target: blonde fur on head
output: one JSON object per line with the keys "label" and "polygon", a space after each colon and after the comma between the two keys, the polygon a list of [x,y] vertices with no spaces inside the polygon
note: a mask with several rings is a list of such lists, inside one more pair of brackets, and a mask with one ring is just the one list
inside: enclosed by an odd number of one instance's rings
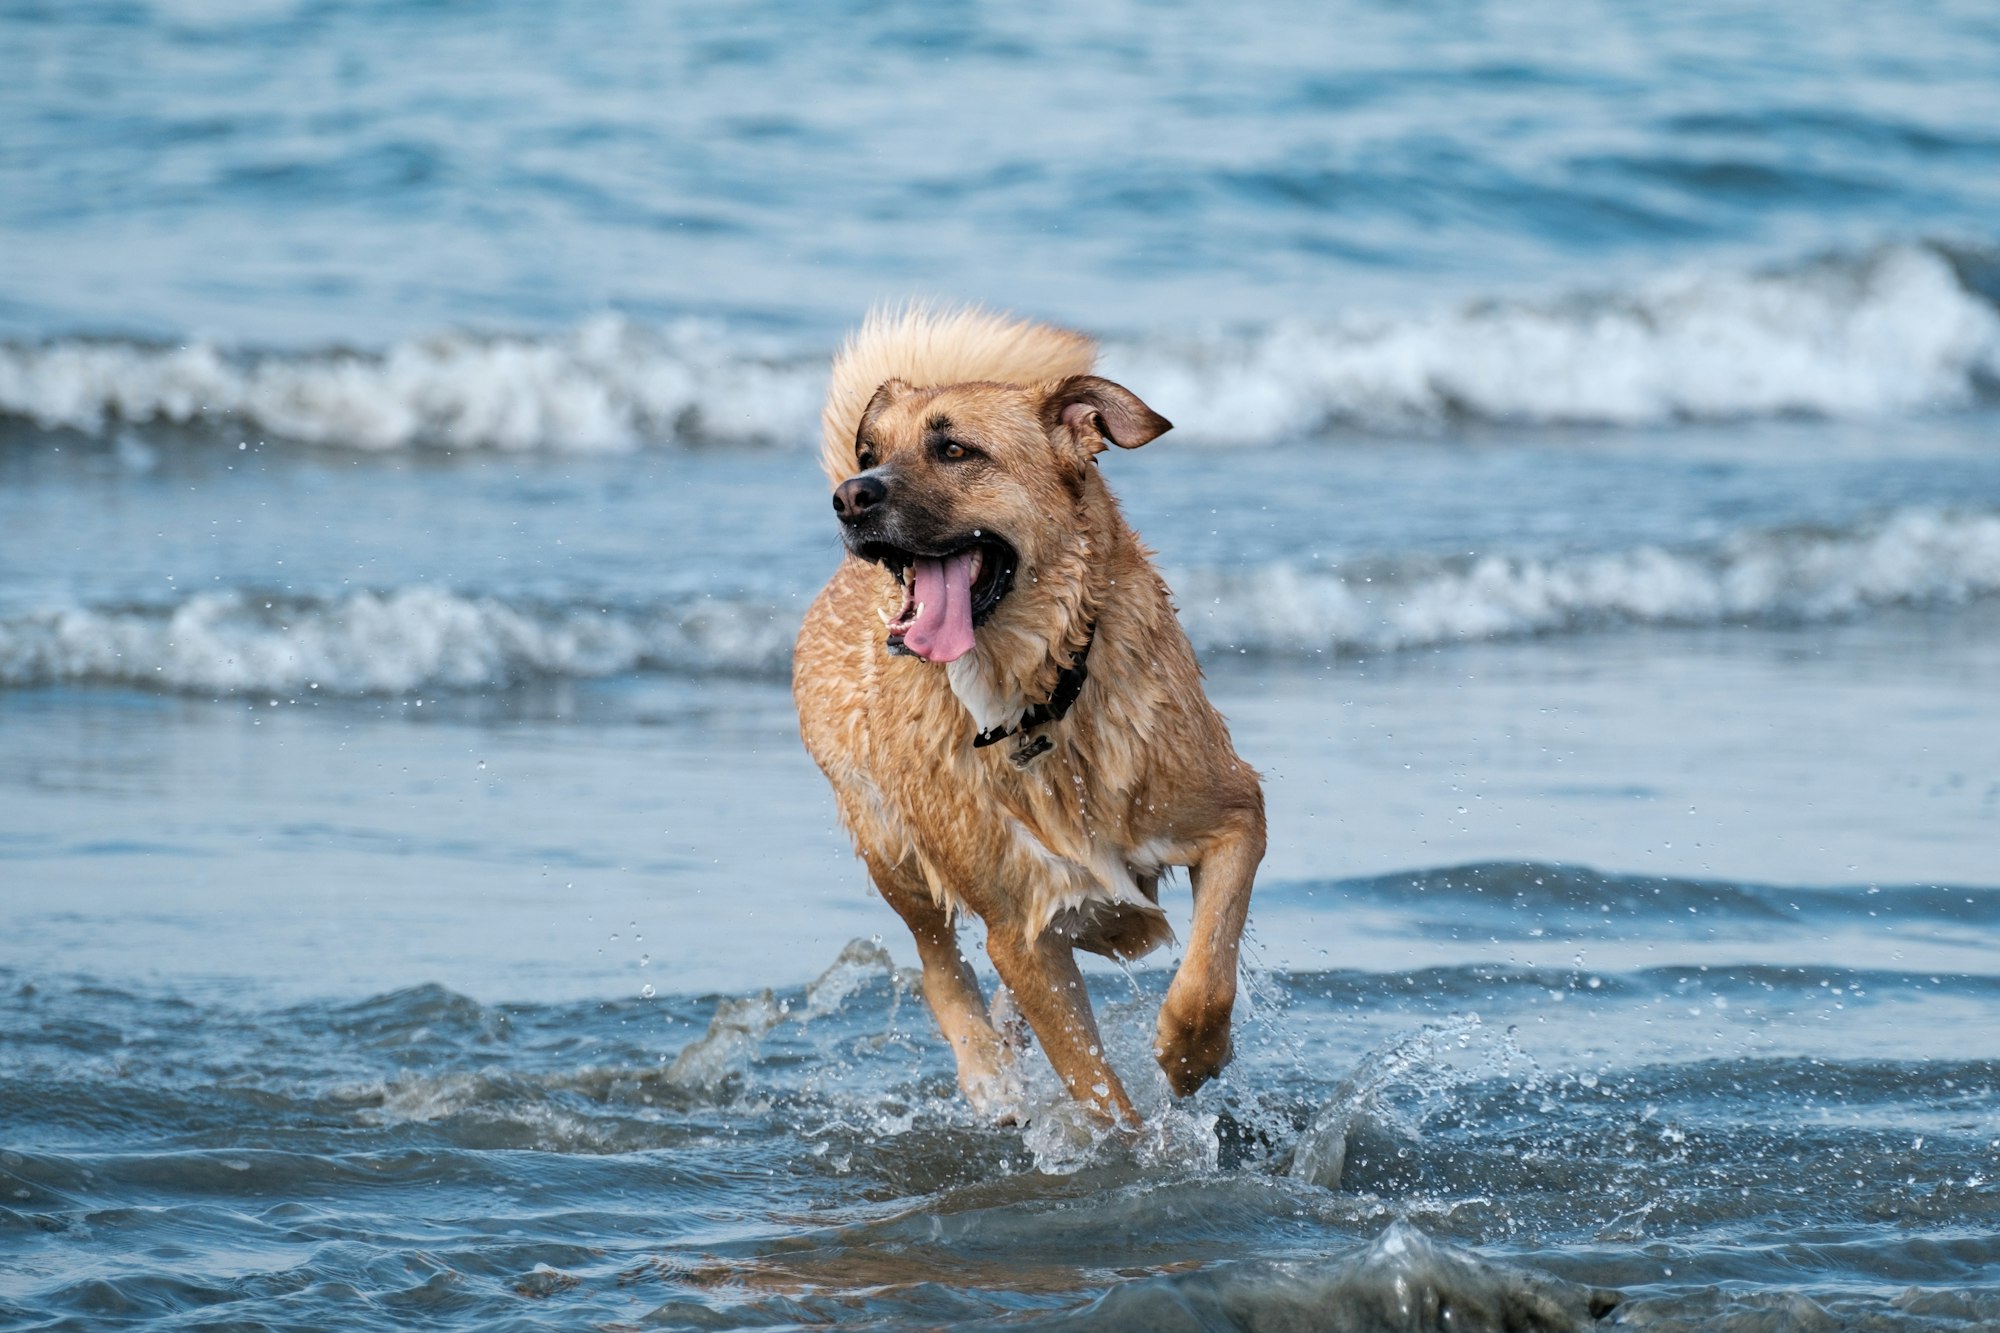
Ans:
{"label": "blonde fur on head", "polygon": [[1079,333],[970,306],[935,308],[919,302],[897,307],[876,307],[835,356],[823,417],[822,465],[835,486],[855,473],[854,442],[862,414],[878,386],[895,377],[919,388],[983,381],[1026,385],[1054,381],[1092,371],[1096,354],[1095,340]]}

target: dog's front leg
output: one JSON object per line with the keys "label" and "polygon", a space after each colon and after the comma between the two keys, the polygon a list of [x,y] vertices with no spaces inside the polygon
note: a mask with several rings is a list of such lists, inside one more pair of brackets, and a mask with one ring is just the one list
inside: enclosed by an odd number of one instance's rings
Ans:
{"label": "dog's front leg", "polygon": [[1155,1055],[1175,1095],[1186,1096],[1220,1072],[1231,1056],[1230,1023],[1236,988],[1240,936],[1245,926],[1254,877],[1265,848],[1265,830],[1261,810],[1240,815],[1222,835],[1210,841],[1200,861],[1189,869],[1194,896],[1194,913],[1187,950],[1158,1015]]}
{"label": "dog's front leg", "polygon": [[1069,942],[1048,932],[1030,940],[1019,928],[988,924],[988,954],[1039,1041],[1047,1059],[1072,1096],[1092,1107],[1110,1121],[1135,1126],[1139,1120],[1121,1083],[1105,1058],[1085,983]]}
{"label": "dog's front leg", "polygon": [[921,963],[924,997],[955,1058],[959,1085],[967,1099],[979,1114],[1009,1120],[1015,1109],[1012,1051],[993,1027],[972,968],[959,949],[956,929],[950,915],[934,900],[921,880],[891,868],[876,870],[879,858],[867,858],[876,887],[911,930]]}

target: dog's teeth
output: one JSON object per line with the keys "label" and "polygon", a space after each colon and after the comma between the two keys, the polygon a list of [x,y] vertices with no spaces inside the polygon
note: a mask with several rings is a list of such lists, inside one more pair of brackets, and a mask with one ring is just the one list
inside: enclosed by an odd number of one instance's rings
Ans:
{"label": "dog's teeth", "polygon": [[886,628],[894,625],[894,621],[890,614],[884,609],[878,606],[876,610]]}

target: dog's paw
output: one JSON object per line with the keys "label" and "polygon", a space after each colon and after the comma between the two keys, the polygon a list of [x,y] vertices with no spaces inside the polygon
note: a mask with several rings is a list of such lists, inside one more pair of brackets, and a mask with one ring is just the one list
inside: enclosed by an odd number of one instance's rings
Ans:
{"label": "dog's paw", "polygon": [[1029,1118],[1025,1088],[1011,1059],[1002,1062],[992,1069],[973,1072],[960,1071],[960,1089],[976,1114],[995,1126],[1015,1126],[1027,1124]]}
{"label": "dog's paw", "polygon": [[1027,1092],[1015,1059],[1025,1045],[1025,1025],[1014,1012],[1007,992],[1003,987],[996,995],[992,1010],[992,1027],[957,1049],[958,1081],[962,1093],[978,1115],[998,1125],[1026,1124]]}
{"label": "dog's paw", "polygon": [[1187,1096],[1215,1077],[1233,1056],[1229,1003],[1178,1003],[1171,991],[1159,1014],[1154,1054],[1175,1096]]}

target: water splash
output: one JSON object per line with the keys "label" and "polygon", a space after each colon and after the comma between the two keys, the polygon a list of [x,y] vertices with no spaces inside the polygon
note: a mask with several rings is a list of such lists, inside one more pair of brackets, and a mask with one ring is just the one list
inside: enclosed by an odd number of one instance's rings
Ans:
{"label": "water splash", "polygon": [[[802,1023],[837,1012],[848,998],[866,982],[878,976],[899,980],[898,970],[892,957],[877,937],[869,940],[853,939],[846,944],[831,965],[806,987],[804,1003],[796,1017]],[[895,1012],[893,1005],[890,1016],[893,1020]]]}
{"label": "water splash", "polygon": [[765,1036],[783,1020],[787,1011],[768,989],[750,997],[721,999],[704,1035],[683,1049],[666,1071],[667,1081],[682,1087],[712,1092],[721,1088],[729,1079],[745,1075]]}
{"label": "water splash", "polygon": [[666,1072],[667,1080],[678,1087],[712,1093],[747,1074],[767,1035],[788,1018],[802,1026],[838,1012],[846,1000],[867,981],[879,976],[892,982],[892,997],[888,1020],[892,1027],[907,983],[878,939],[854,939],[845,946],[832,964],[806,988],[803,1003],[794,1010],[789,1001],[779,1001],[769,989],[752,996],[720,999],[705,1034],[681,1050]]}
{"label": "water splash", "polygon": [[1337,1190],[1345,1167],[1350,1134],[1363,1119],[1372,1119],[1411,1137],[1420,1130],[1421,1116],[1400,1114],[1390,1098],[1391,1091],[1414,1095],[1417,1102],[1441,1102],[1455,1086],[1502,1071],[1526,1060],[1508,1033],[1476,1053],[1474,1069],[1455,1068],[1449,1061],[1458,1053],[1473,1049],[1477,1039],[1488,1035],[1478,1014],[1469,1012],[1426,1027],[1368,1054],[1354,1070],[1338,1084],[1298,1137],[1287,1172],[1293,1179]]}

